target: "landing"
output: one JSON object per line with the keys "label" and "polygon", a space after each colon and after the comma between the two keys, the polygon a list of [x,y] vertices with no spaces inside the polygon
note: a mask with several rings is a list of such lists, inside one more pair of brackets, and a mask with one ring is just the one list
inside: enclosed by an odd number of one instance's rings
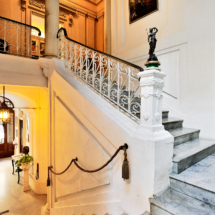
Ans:
{"label": "landing", "polygon": [[197,187],[200,187],[211,192],[214,192],[215,194],[215,154],[212,154],[206,158],[182,172],[183,173],[177,174],[171,174],[171,178],[173,178],[186,183],[191,184]]}
{"label": "landing", "polygon": [[40,215],[41,213],[41,207],[43,207],[46,203],[46,195],[36,195],[33,191],[23,192],[22,189],[23,182],[23,178],[21,176],[20,184],[17,184],[17,174],[12,175],[12,168],[11,159],[9,158],[3,158],[5,159],[0,159],[0,213],[4,211],[8,210],[11,212],[4,214],[7,215]]}

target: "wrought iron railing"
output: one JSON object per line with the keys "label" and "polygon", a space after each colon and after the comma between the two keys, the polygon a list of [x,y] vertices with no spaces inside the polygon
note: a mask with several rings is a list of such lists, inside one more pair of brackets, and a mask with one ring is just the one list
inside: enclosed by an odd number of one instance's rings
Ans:
{"label": "wrought iron railing", "polygon": [[38,28],[28,25],[12,20],[2,17],[0,17],[0,53],[5,53],[12,54],[29,57],[34,58],[39,58],[40,56],[40,40],[41,32]]}
{"label": "wrought iron railing", "polygon": [[66,29],[62,28],[58,32],[57,37],[59,41],[59,50],[58,57],[65,61],[65,67],[69,73],[74,75],[77,77],[97,92],[121,110],[122,110],[134,120],[139,121],[141,106],[139,82],[137,74],[144,69],[138,66],[125,61],[94,49],[77,42],[67,37],[67,33]]}

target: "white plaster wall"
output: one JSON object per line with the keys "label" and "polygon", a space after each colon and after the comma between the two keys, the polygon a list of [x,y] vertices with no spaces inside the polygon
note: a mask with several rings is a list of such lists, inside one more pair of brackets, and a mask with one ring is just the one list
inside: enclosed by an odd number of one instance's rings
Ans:
{"label": "white plaster wall", "polygon": [[215,30],[211,25],[215,19],[214,9],[215,7],[215,0],[209,0],[205,1],[199,0],[159,0],[159,11],[156,12],[132,24],[129,24],[128,4],[128,0],[111,0],[111,30],[112,54],[143,67],[148,57],[149,46],[147,40],[146,28],[155,27],[159,29],[157,36],[158,41],[157,43],[156,54],[161,64],[162,69],[167,75],[164,91],[167,93],[164,96],[164,108],[170,111],[170,115],[180,117],[184,119],[184,126],[201,129],[200,136],[211,138],[215,138],[215,134],[213,130],[215,119],[215,66],[214,64],[215,44],[214,40]]}
{"label": "white plaster wall", "polygon": [[130,169],[130,179],[125,181],[122,178],[122,171],[123,153],[121,152],[114,160],[105,171],[94,174],[87,174],[80,171],[73,165],[65,175],[57,176],[52,176],[51,189],[51,215],[66,214],[86,215],[99,214],[110,214],[117,215],[125,213],[130,214],[140,214],[150,210],[149,197],[159,194],[169,187],[169,182],[168,177],[171,170],[171,163],[173,152],[173,138],[164,130],[158,132],[153,136],[145,130],[141,130],[141,134],[137,137],[136,132],[140,129],[139,125],[114,107],[66,71],[62,60],[53,60],[50,69],[52,72],[49,77],[50,81],[49,87],[51,92],[51,140],[50,144],[51,150],[51,164],[57,172],[62,171],[67,167],[72,158],[78,157],[78,163],[83,167],[87,169],[92,169],[97,168],[111,156],[113,155],[117,148],[125,143],[129,144],[128,157]]}
{"label": "white plaster wall", "polygon": [[38,60],[29,59],[29,58],[13,56],[13,55],[0,54],[0,73],[1,77],[0,84],[2,84],[28,86],[47,87],[48,84],[47,79],[43,74],[42,70],[39,65]]}

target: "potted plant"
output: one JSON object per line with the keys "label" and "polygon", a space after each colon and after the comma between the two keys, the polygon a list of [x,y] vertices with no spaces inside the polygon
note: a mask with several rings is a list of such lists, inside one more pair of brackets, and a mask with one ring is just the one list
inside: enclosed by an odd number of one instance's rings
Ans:
{"label": "potted plant", "polygon": [[33,157],[27,154],[23,156],[21,158],[15,162],[15,166],[18,167],[22,166],[23,171],[24,170],[28,170],[30,168],[30,164],[33,160]]}

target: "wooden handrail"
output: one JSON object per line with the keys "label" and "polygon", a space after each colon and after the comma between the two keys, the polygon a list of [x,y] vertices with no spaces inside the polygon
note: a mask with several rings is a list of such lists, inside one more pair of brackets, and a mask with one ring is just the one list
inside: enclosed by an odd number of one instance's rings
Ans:
{"label": "wooden handrail", "polygon": [[84,47],[96,52],[100,53],[101,54],[114,59],[130,66],[134,67],[140,71],[144,71],[145,70],[141,67],[126,61],[116,57],[103,52],[90,47],[78,42],[74,40],[69,38],[67,34],[67,30],[65,28],[61,28],[58,30],[57,37],[58,39],[59,37],[59,33],[60,31],[64,31],[64,34],[66,38],[67,39],[82,46],[84,46]]}

